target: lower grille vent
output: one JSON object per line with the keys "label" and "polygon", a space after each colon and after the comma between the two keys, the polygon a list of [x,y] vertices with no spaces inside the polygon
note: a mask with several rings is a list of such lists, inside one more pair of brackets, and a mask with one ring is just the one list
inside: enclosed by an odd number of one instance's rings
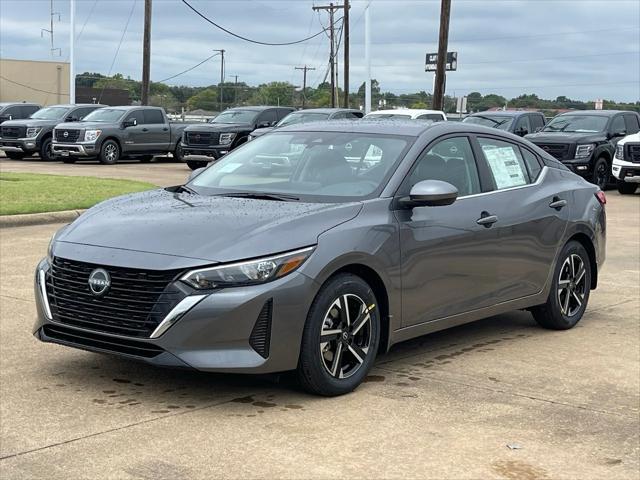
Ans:
{"label": "lower grille vent", "polygon": [[269,299],[264,305],[257,319],[249,339],[249,343],[254,350],[264,358],[268,358],[269,354],[270,341],[272,317],[273,304],[273,300]]}

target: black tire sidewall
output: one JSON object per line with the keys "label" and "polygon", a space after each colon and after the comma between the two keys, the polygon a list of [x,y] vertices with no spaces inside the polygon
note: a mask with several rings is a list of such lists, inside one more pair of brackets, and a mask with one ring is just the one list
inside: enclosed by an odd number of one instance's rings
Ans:
{"label": "black tire sidewall", "polygon": [[197,169],[206,167],[209,163],[205,161],[191,161],[187,160],[186,163],[188,167],[192,170],[197,170]]}
{"label": "black tire sidewall", "polygon": [[[306,377],[303,383],[315,393],[330,396],[339,395],[351,392],[362,382],[374,364],[380,338],[380,310],[374,292],[364,280],[354,274],[339,274],[326,282],[317,295],[313,302],[308,314],[303,335],[298,369],[300,375]],[[319,350],[321,329],[325,314],[337,297],[348,293],[357,295],[369,305],[376,305],[371,312],[371,321],[372,336],[368,354],[360,368],[351,376],[345,379],[336,379],[327,372],[321,360]]]}
{"label": "black tire sidewall", "polygon": [[[579,242],[571,241],[565,245],[560,255],[554,271],[554,275],[551,292],[549,293],[548,306],[552,315],[554,323],[561,329],[566,329],[571,328],[579,322],[585,311],[589,300],[591,285],[591,262],[588,254],[585,248]],[[581,258],[584,264],[586,270],[585,277],[586,289],[583,304],[576,314],[570,317],[566,316],[562,313],[557,294],[559,277],[560,271],[567,257],[572,254],[578,254]]]}
{"label": "black tire sidewall", "polygon": [[45,161],[50,161],[54,160],[54,158],[51,149],[52,141],[52,137],[47,138],[43,139],[40,149],[39,154],[41,159]]}
{"label": "black tire sidewall", "polygon": [[173,152],[173,157],[174,161],[179,162],[183,161],[182,149],[179,143],[178,143],[175,148]]}
{"label": "black tire sidewall", "polygon": [[617,189],[620,194],[624,195],[636,193],[635,192],[638,187],[638,184],[633,183],[629,183],[621,181],[617,181]]}
{"label": "black tire sidewall", "polygon": [[[596,161],[594,165],[593,173],[592,178],[592,183],[596,185],[603,190],[605,190],[609,184],[611,180],[610,166],[605,157],[599,157]],[[598,179],[598,168],[603,162],[605,165],[605,170],[607,173],[606,182],[605,180],[604,185],[600,185],[597,183]]]}
{"label": "black tire sidewall", "polygon": [[[120,158],[121,153],[119,145],[115,141],[111,140],[106,140],[101,147],[99,159],[100,163],[110,165],[117,163]],[[107,159],[105,155],[105,150],[108,145],[113,145],[116,147],[117,151],[116,159],[112,161]]]}

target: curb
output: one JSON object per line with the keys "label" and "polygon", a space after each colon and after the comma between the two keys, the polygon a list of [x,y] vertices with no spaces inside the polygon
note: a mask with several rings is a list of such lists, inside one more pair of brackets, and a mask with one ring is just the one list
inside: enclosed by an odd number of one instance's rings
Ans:
{"label": "curb", "polygon": [[79,217],[85,210],[70,210],[66,211],[50,212],[28,214],[6,215],[0,215],[0,228],[5,228],[26,226],[41,225],[59,223],[67,223],[72,221]]}

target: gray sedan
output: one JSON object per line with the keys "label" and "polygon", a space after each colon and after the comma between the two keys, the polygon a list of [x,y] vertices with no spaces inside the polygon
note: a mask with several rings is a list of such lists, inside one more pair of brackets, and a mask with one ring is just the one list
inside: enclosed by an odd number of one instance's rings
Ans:
{"label": "gray sedan", "polygon": [[48,253],[36,269],[37,320],[33,332],[42,341],[128,357],[154,364],[220,372],[262,373],[295,370],[304,389],[322,395],[339,395],[353,390],[364,380],[377,355],[404,340],[516,309],[528,309],[541,327],[568,330],[581,319],[605,258],[605,194],[526,140],[505,132],[461,123],[347,122],[314,123],[285,127],[238,148],[213,165],[195,173],[185,185],[119,197],[97,205],[54,235]]}

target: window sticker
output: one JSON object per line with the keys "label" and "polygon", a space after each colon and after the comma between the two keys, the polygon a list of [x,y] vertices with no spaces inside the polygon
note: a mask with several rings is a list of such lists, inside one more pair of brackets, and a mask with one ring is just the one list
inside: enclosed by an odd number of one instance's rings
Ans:
{"label": "window sticker", "polygon": [[527,184],[525,174],[513,148],[511,147],[497,147],[490,145],[483,145],[482,149],[492,171],[497,188],[501,189],[524,185]]}

